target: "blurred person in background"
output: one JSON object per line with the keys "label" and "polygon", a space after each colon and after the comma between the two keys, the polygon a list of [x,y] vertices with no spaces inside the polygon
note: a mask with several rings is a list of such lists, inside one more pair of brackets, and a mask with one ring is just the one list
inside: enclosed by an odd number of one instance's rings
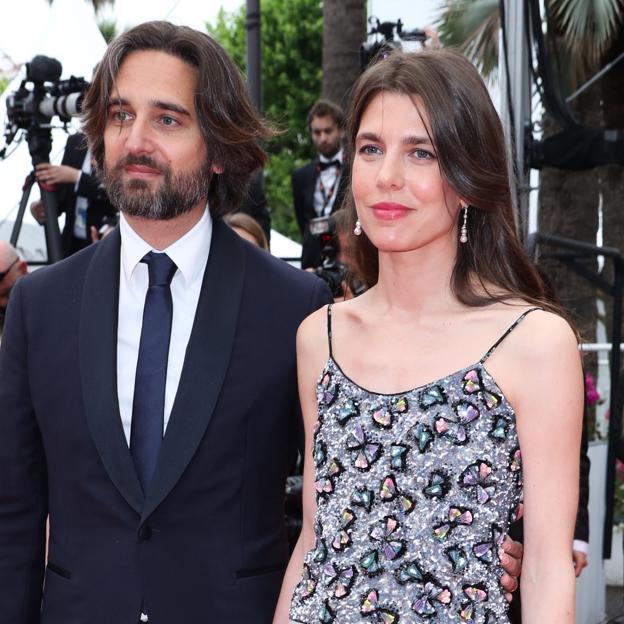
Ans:
{"label": "blurred person in background", "polygon": [[242,212],[229,214],[224,217],[224,222],[228,225],[240,236],[249,242],[267,251],[270,251],[265,233],[259,223],[249,215]]}
{"label": "blurred person in background", "polygon": [[302,239],[302,249],[301,268],[317,268],[321,263],[321,248],[317,237],[310,233],[309,224],[312,219],[320,217],[327,217],[340,207],[345,189],[346,177],[343,173],[343,162],[344,156],[342,144],[344,133],[344,113],[340,107],[331,101],[321,99],[316,102],[309,111],[307,119],[308,127],[317,156],[312,161],[292,173],[292,188],[294,209]]}
{"label": "blurred person in background", "polygon": [[9,242],[0,240],[0,334],[3,328],[6,310],[11,292],[17,281],[28,272],[27,262],[21,260],[17,251]]}
{"label": "blurred person in background", "polygon": [[[64,257],[71,255],[100,238],[108,226],[116,224],[117,211],[110,201],[102,184],[93,168],[92,157],[84,133],[76,133],[68,137],[61,165],[42,163],[35,165],[36,178],[39,183],[56,186],[59,214],[65,213],[65,223],[61,238]],[[31,203],[31,213],[41,225],[45,220],[44,208],[41,199]]]}

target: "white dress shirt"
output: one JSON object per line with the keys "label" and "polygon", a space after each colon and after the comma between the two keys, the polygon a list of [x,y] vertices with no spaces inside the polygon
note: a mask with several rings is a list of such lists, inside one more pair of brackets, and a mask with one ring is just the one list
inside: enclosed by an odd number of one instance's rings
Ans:
{"label": "white dress shirt", "polygon": [[[330,167],[320,172],[316,181],[314,195],[314,203],[315,211],[318,217],[330,215],[335,201],[340,180],[337,167]],[[342,148],[331,159],[319,154],[319,162],[329,162],[337,160],[343,163],[343,148]],[[327,198],[327,195],[330,189],[333,189],[332,197]],[[321,180],[325,191],[325,199],[321,190]]]}
{"label": "white dress shirt", "polygon": [[[126,440],[130,444],[130,438],[134,389],[144,305],[148,286],[148,266],[140,260],[150,251],[156,251],[134,231],[121,213],[120,218],[121,252],[119,294],[119,309],[117,347],[117,384],[119,407]],[[166,429],[175,397],[194,320],[204,273],[208,258],[212,232],[212,219],[207,208],[199,222],[186,234],[164,250],[178,268],[171,282],[173,312],[166,381],[163,436]]]}

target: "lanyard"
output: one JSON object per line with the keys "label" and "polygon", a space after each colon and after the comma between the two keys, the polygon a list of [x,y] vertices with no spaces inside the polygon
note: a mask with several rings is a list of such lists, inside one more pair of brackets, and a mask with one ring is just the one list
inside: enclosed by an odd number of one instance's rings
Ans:
{"label": "lanyard", "polygon": [[335,164],[336,170],[336,176],[332,185],[328,190],[323,183],[321,174],[322,170],[320,164],[317,164],[317,171],[319,183],[319,189],[323,200],[323,204],[320,216],[326,216],[325,213],[329,203],[334,194],[337,185],[340,177],[341,171],[341,164]]}

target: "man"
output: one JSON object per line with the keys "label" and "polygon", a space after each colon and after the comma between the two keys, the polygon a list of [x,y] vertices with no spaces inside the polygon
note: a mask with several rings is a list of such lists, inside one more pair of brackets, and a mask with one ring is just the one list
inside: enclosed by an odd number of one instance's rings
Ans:
{"label": "man", "polygon": [[[78,133],[68,137],[61,165],[53,165],[49,163],[41,163],[35,166],[36,178],[40,183],[56,185],[57,189],[59,214],[65,213],[65,223],[62,234],[62,245],[64,258],[90,244],[96,238],[101,227],[115,220],[116,212],[96,174],[92,169],[92,158],[84,134]],[[31,205],[31,212],[41,223],[45,218],[42,201],[38,200]]]}
{"label": "man", "polygon": [[347,176],[343,175],[343,148],[342,150],[344,116],[343,111],[335,104],[326,100],[318,100],[309,111],[307,121],[313,144],[318,153],[316,158],[304,166],[294,171],[292,175],[292,187],[295,212],[302,238],[302,268],[315,268],[321,264],[321,247],[317,236],[310,234],[309,223],[311,219],[329,215],[340,207],[345,190]]}
{"label": "man", "polygon": [[[199,622],[238,624],[270,624],[289,553],[283,523],[284,482],[294,457],[299,430],[294,346],[296,329],[302,318],[331,298],[321,281],[278,260],[240,239],[219,217],[239,204],[249,177],[266,159],[258,143],[270,134],[251,106],[239,73],[225,52],[205,34],[163,22],[138,25],[113,41],[101,63],[86,100],[85,131],[112,202],[121,209],[120,228],[99,243],[22,281],[13,295],[0,360],[0,623],[33,624],[40,621],[50,624],[117,624]],[[49,552],[42,593],[45,515],[50,514]]]}
{"label": "man", "polygon": [[7,306],[11,292],[16,283],[21,277],[27,273],[27,265],[25,261],[21,260],[15,248],[9,242],[0,240],[0,334],[2,333]]}

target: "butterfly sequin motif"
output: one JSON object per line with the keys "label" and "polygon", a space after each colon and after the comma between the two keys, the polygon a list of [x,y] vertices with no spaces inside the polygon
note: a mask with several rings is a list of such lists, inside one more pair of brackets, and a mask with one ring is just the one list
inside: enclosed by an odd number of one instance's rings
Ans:
{"label": "butterfly sequin motif", "polygon": [[342,551],[352,544],[350,528],[354,523],[356,519],[355,513],[350,508],[345,508],[341,515],[340,524],[340,528],[333,541],[332,544],[333,549],[337,551]]}
{"label": "butterfly sequin motif", "polygon": [[432,406],[445,404],[447,400],[446,394],[440,385],[433,385],[425,389],[420,396],[420,402],[421,408],[425,410],[431,408]]}
{"label": "butterfly sequin motif", "polygon": [[304,564],[303,568],[302,581],[301,579],[302,589],[301,596],[303,600],[309,599],[314,593],[316,589],[317,583],[316,579],[312,575],[308,566]]}
{"label": "butterfly sequin motif", "polygon": [[326,446],[324,442],[317,436],[315,436],[314,446],[313,453],[313,459],[316,467],[318,467],[324,463],[326,459]]}
{"label": "butterfly sequin motif", "polygon": [[346,446],[348,450],[354,452],[353,461],[353,465],[359,470],[364,471],[368,471],[374,463],[378,460],[381,455],[383,448],[381,444],[368,440],[362,426],[359,422],[351,431],[347,439]]}
{"label": "butterfly sequin motif", "polygon": [[510,424],[509,420],[503,416],[499,415],[494,416],[493,423],[492,427],[488,434],[491,438],[497,441],[503,441],[507,438],[507,434],[509,430]]}
{"label": "butterfly sequin motif", "polygon": [[333,588],[333,596],[338,599],[345,598],[350,592],[356,577],[357,573],[355,566],[349,566],[345,568],[338,568],[334,563],[326,563],[323,567],[323,575],[327,586]]}
{"label": "butterfly sequin motif", "polygon": [[491,531],[491,538],[487,541],[475,544],[472,549],[476,558],[487,565],[489,565],[493,563],[496,554],[504,539],[504,535],[500,527],[496,524],[492,524]]}
{"label": "butterfly sequin motif", "polygon": [[360,607],[360,611],[363,616],[369,617],[375,622],[379,624],[393,624],[399,621],[398,613],[394,610],[386,606],[382,606],[379,601],[379,595],[377,589],[370,589],[367,593],[362,602]]}
{"label": "butterfly sequin motif", "polygon": [[374,492],[371,490],[364,487],[357,487],[353,492],[351,496],[351,504],[364,508],[368,512],[370,512],[374,501]]}
{"label": "butterfly sequin motif", "polygon": [[440,436],[447,436],[455,445],[464,445],[468,440],[467,425],[475,421],[480,415],[479,411],[475,406],[468,402],[462,401],[454,407],[455,416],[442,416],[436,419],[434,424],[436,433]]}
{"label": "butterfly sequin motif", "polygon": [[329,600],[325,600],[322,606],[318,615],[320,624],[332,624],[335,620],[335,613],[329,604]]}
{"label": "butterfly sequin motif", "polygon": [[392,444],[390,448],[390,461],[391,467],[395,470],[399,472],[403,472],[406,467],[406,461],[408,452],[410,447],[406,445],[402,444]]}
{"label": "butterfly sequin motif", "polygon": [[435,498],[442,499],[447,493],[450,487],[449,479],[442,471],[433,471],[430,476],[428,483],[423,489],[423,493],[429,498]]}
{"label": "butterfly sequin motif", "polygon": [[465,550],[460,547],[451,547],[445,551],[446,554],[452,565],[453,572],[457,574],[464,571],[468,564],[468,557]]}
{"label": "butterfly sequin motif", "polygon": [[477,611],[478,605],[487,601],[488,599],[488,594],[484,586],[480,584],[475,585],[464,585],[462,589],[469,601],[462,604],[459,612],[460,620],[466,622],[473,622]]}
{"label": "butterfly sequin motif", "polygon": [[473,519],[473,515],[471,510],[464,508],[452,506],[449,510],[448,515],[448,520],[435,526],[433,530],[434,536],[440,541],[445,541],[452,532],[452,531],[461,526],[468,526],[472,525]]}
{"label": "butterfly sequin motif", "polygon": [[372,550],[364,553],[364,554],[360,559],[360,565],[368,577],[373,577],[379,574],[384,570],[379,560],[379,552],[376,550]]}
{"label": "butterfly sequin motif", "polygon": [[389,406],[380,406],[372,411],[372,421],[374,425],[383,429],[388,429],[393,426],[395,417],[405,413],[408,411],[409,405],[406,397],[399,397],[392,402]]}
{"label": "butterfly sequin motif", "polygon": [[473,394],[481,390],[482,384],[480,373],[477,369],[472,369],[465,374],[462,380],[462,388],[465,394]]}
{"label": "butterfly sequin motif", "polygon": [[330,465],[327,473],[315,482],[315,487],[318,497],[326,498],[333,493],[337,477],[343,472],[343,467],[338,459],[334,458]]}
{"label": "butterfly sequin motif", "polygon": [[488,410],[491,410],[495,408],[499,405],[501,401],[501,397],[495,393],[490,391],[483,391],[482,398]]}
{"label": "butterfly sequin motif", "polygon": [[425,576],[419,565],[416,561],[409,561],[400,566],[394,573],[395,578],[400,585],[416,582],[424,582]]}
{"label": "butterfly sequin motif", "polygon": [[326,406],[332,405],[338,393],[338,387],[330,373],[326,372],[323,376],[319,387],[318,398],[319,402]]}
{"label": "butterfly sequin motif", "polygon": [[418,423],[412,430],[411,434],[416,443],[416,445],[420,453],[427,451],[434,438],[434,435],[431,427],[422,423]]}
{"label": "butterfly sequin motif", "polygon": [[460,477],[460,485],[466,488],[470,488],[474,490],[477,503],[482,505],[488,502],[494,494],[496,488],[492,481],[492,469],[490,463],[483,460],[480,460],[469,466],[464,470]]}
{"label": "butterfly sequin motif", "polygon": [[354,400],[348,399],[341,405],[337,412],[336,418],[340,425],[344,427],[349,420],[359,414],[359,410],[358,406]]}
{"label": "butterfly sequin motif", "polygon": [[450,604],[452,599],[452,595],[448,587],[443,586],[434,580],[428,580],[425,585],[414,592],[414,601],[411,608],[416,613],[421,616],[430,617],[437,615],[437,607]]}
{"label": "butterfly sequin motif", "polygon": [[415,507],[414,499],[410,496],[401,492],[400,491],[396,483],[396,479],[394,475],[390,474],[383,478],[380,486],[379,495],[381,500],[388,503],[398,499],[401,510],[406,514],[411,513]]}
{"label": "butterfly sequin motif", "polygon": [[400,536],[400,525],[397,519],[393,516],[386,516],[370,529],[369,535],[372,540],[380,544],[380,548],[386,560],[393,561],[401,556],[405,550],[405,542]]}

